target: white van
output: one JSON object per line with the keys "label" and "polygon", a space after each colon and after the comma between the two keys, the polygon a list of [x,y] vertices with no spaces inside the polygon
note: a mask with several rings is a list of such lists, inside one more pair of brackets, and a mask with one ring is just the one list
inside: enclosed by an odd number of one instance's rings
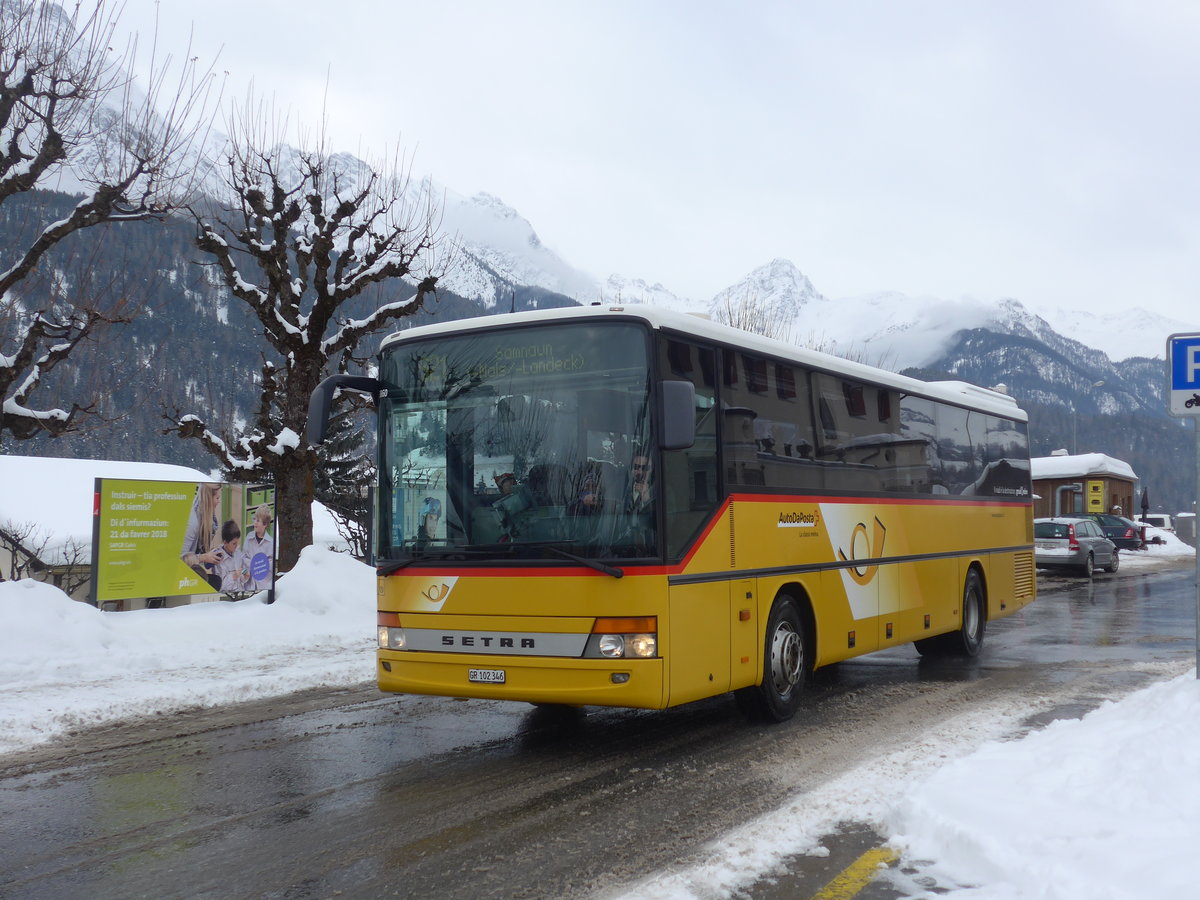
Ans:
{"label": "white van", "polygon": [[1147,514],[1139,517],[1138,521],[1142,522],[1165,531],[1174,533],[1175,530],[1171,516],[1166,514]]}

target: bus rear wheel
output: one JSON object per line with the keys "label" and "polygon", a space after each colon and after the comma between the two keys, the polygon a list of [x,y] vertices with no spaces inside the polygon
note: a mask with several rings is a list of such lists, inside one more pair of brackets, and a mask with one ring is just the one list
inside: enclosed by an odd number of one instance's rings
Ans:
{"label": "bus rear wheel", "polygon": [[964,583],[960,625],[957,631],[914,642],[918,652],[925,656],[954,656],[972,658],[978,656],[982,648],[986,625],[986,612],[983,586],[978,571],[971,569]]}
{"label": "bus rear wheel", "polygon": [[781,722],[790,719],[798,709],[809,666],[805,626],[795,601],[782,594],[774,603],[767,623],[764,646],[762,681],[761,685],[744,688],[734,692],[739,708],[753,720]]}

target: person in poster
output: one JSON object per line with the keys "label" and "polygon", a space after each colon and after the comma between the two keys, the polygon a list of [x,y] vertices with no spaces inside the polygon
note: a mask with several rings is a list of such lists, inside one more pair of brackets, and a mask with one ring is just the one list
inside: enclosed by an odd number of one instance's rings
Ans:
{"label": "person in poster", "polygon": [[214,567],[214,575],[220,579],[220,590],[224,593],[240,593],[248,590],[251,582],[249,558],[244,550],[240,548],[241,530],[236,521],[231,519],[224,522],[221,527],[221,547],[214,553],[220,558]]}
{"label": "person in poster", "polygon": [[220,590],[220,579],[214,573],[214,568],[221,558],[217,552],[220,548],[218,512],[223,486],[219,483],[205,483],[197,485],[196,494],[189,519],[180,555],[181,560],[207,581],[216,590]]}
{"label": "person in poster", "polygon": [[256,508],[253,518],[253,532],[246,535],[243,549],[249,562],[250,583],[246,589],[253,591],[266,590],[272,587],[272,571],[274,556],[273,537],[268,531],[272,523],[273,514],[270,506],[263,504]]}

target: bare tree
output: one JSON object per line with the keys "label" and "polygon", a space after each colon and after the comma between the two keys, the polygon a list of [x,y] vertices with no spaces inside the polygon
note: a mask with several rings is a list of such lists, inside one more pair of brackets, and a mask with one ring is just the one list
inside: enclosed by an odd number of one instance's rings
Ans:
{"label": "bare tree", "polygon": [[[127,72],[138,56],[135,38],[120,56],[111,52],[120,7],[101,0],[88,12],[65,13],[58,4],[0,0],[0,204],[6,205],[37,188],[55,188],[82,195],[69,215],[34,224],[19,245],[0,248],[0,441],[6,432],[21,440],[43,431],[59,435],[75,428],[78,416],[91,410],[91,404],[72,402],[69,408],[34,409],[31,398],[45,375],[102,326],[128,320],[130,308],[100,309],[76,287],[63,283],[49,293],[24,296],[21,289],[69,236],[101,224],[161,218],[184,203],[204,170],[188,157],[205,132],[213,73],[199,70],[195,57],[179,67],[178,81],[172,78],[173,60],[152,54],[148,79],[140,85]],[[38,205],[25,203],[18,214],[37,213]]]}
{"label": "bare tree", "polygon": [[9,580],[19,580],[27,575],[32,564],[38,561],[36,544],[45,542],[45,535],[36,522],[18,522],[14,520],[6,520],[0,524],[0,549],[7,557],[7,571],[0,567],[0,581]]}
{"label": "bare tree", "polygon": [[72,537],[55,544],[54,535],[47,529],[34,522],[18,522],[14,520],[0,521],[0,553],[7,557],[7,571],[0,567],[0,581],[30,578],[49,569],[58,569],[53,578],[56,585],[70,596],[90,580],[91,543]]}
{"label": "bare tree", "polygon": [[[262,327],[263,361],[255,419],[241,427],[228,422],[210,424],[176,408],[166,431],[201,441],[231,479],[272,482],[276,489],[279,567],[288,571],[312,539],[312,507],[317,452],[306,443],[305,428],[309,399],[324,375],[349,368],[359,341],[397,319],[415,313],[435,291],[439,244],[437,209],[426,186],[414,184],[400,158],[376,169],[347,155],[329,153],[323,132],[311,141],[300,138],[301,149],[290,148],[279,137],[288,127],[250,100],[230,121],[230,140],[225,172],[233,209],[224,211],[214,205],[192,211],[198,228],[196,244],[211,260],[231,295],[246,304]],[[362,301],[376,285],[392,294],[370,309],[362,309]]]}
{"label": "bare tree", "polygon": [[716,302],[712,312],[715,320],[739,329],[779,340],[789,341],[792,324],[779,304],[773,305],[762,299],[757,292],[745,297],[739,302],[735,302],[732,293],[727,292]]}
{"label": "bare tree", "polygon": [[872,353],[870,348],[853,344],[843,347],[835,340],[822,333],[811,331],[805,337],[797,339],[793,334],[794,323],[783,311],[779,305],[772,306],[755,293],[738,302],[727,292],[717,299],[710,310],[715,320],[739,329],[853,361],[860,362],[880,368],[891,369],[894,364],[894,354],[890,351]]}

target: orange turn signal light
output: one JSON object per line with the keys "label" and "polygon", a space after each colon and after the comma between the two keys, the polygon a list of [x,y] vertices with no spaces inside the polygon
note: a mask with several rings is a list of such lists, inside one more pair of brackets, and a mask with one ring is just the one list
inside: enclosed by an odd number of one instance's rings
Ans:
{"label": "orange turn signal light", "polygon": [[594,634],[623,634],[646,633],[657,633],[657,617],[653,616],[646,617],[601,617],[596,619],[592,632]]}

